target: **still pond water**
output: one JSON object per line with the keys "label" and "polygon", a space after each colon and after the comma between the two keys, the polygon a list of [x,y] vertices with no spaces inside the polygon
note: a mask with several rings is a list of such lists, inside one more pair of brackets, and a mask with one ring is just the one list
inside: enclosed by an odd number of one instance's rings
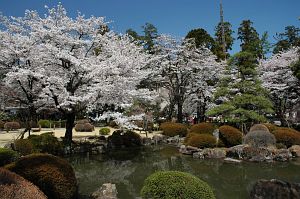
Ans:
{"label": "still pond water", "polygon": [[77,156],[67,159],[73,166],[75,170],[79,185],[79,192],[82,199],[86,198],[104,183],[110,182],[116,184],[119,199],[134,199],[138,197],[144,181],[147,176],[158,170],[175,170],[187,172],[193,174],[208,183],[214,190],[215,195],[219,199],[245,199],[249,198],[249,193],[254,183],[259,179],[270,179],[274,178],[294,182],[300,182],[300,159],[286,163],[279,162],[275,163],[251,163],[247,162],[236,164],[223,162],[222,160],[203,160],[193,159],[191,156],[181,155],[176,147],[161,145],[159,146],[146,147],[138,151],[125,151],[117,152],[107,155]]}

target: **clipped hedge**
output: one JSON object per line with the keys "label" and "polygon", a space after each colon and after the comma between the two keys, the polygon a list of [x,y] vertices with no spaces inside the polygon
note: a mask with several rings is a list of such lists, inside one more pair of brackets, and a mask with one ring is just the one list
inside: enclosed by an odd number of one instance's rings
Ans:
{"label": "clipped hedge", "polygon": [[108,137],[108,147],[113,148],[124,148],[133,147],[137,147],[142,145],[142,140],[140,135],[132,131],[127,131],[125,132],[121,130],[115,130],[112,135]]}
{"label": "clipped hedge", "polygon": [[91,122],[87,119],[84,119],[76,121],[76,124],[85,124]]}
{"label": "clipped hedge", "polygon": [[188,173],[176,171],[160,171],[151,175],[144,181],[144,185],[141,191],[142,198],[147,199],[215,199],[215,197],[211,187],[207,183],[196,177]]}
{"label": "clipped hedge", "polygon": [[110,129],[108,128],[102,128],[99,130],[99,134],[102,135],[109,135],[110,133]]}
{"label": "clipped hedge", "polygon": [[160,125],[160,129],[162,130],[164,135],[169,136],[178,136],[176,135],[182,136],[186,136],[188,130],[186,126],[184,124],[178,123],[169,122],[165,122]]}
{"label": "clipped hedge", "polygon": [[17,152],[7,148],[0,148],[0,167],[1,167],[12,162],[16,160],[18,156]]}
{"label": "clipped hedge", "polygon": [[94,131],[94,127],[93,125],[89,123],[86,123],[82,124],[80,123],[75,125],[75,130],[78,132],[92,132]]}
{"label": "clipped hedge", "polygon": [[39,120],[38,123],[39,124],[41,128],[48,128],[52,127],[52,122],[49,120]]}
{"label": "clipped hedge", "polygon": [[265,125],[268,129],[270,133],[271,131],[271,133],[277,129],[279,128],[279,127],[273,124],[267,123],[262,124]]}
{"label": "clipped hedge", "polygon": [[38,187],[34,185],[30,182],[26,180],[22,177],[6,169],[2,168],[0,168],[0,197],[4,199],[47,199],[47,198],[44,193],[40,191]]}
{"label": "clipped hedge", "polygon": [[63,146],[61,142],[59,142],[57,138],[51,133],[44,133],[40,135],[30,135],[28,139],[29,139],[33,146],[34,150],[34,151],[42,153],[49,153],[54,155],[58,155],[62,154],[63,150]]}
{"label": "clipped hedge", "polygon": [[17,130],[21,128],[20,124],[17,122],[6,122],[4,125],[4,129],[7,131]]}
{"label": "clipped hedge", "polygon": [[213,135],[205,134],[198,134],[190,137],[187,141],[187,145],[200,148],[212,148],[216,146],[216,139]]}
{"label": "clipped hedge", "polygon": [[244,137],[244,143],[249,145],[249,146],[257,148],[261,147],[265,147],[274,146],[276,143],[276,139],[274,135],[270,133],[265,131],[266,130],[258,130],[250,132]]}
{"label": "clipped hedge", "polygon": [[71,165],[65,160],[61,158],[52,155],[46,154],[30,154],[32,155],[25,156],[15,162],[5,166],[9,170],[14,172],[21,176],[30,181],[37,186],[43,191],[48,198],[55,199],[71,199],[76,198],[77,192],[77,183],[74,171]]}
{"label": "clipped hedge", "polygon": [[211,136],[216,128],[212,123],[202,122],[203,123],[196,124],[191,127],[190,131],[191,133],[204,134],[211,134]]}
{"label": "clipped hedge", "polygon": [[287,147],[289,148],[290,147],[293,145],[300,145],[300,132],[297,131],[293,129],[287,128],[277,128],[277,130],[273,131],[274,136],[275,135],[277,143],[283,144]]}
{"label": "clipped hedge", "polygon": [[264,131],[270,133],[269,129],[268,128],[268,127],[263,124],[256,124],[251,127],[249,132],[256,131]]}
{"label": "clipped hedge", "polygon": [[226,125],[224,125],[219,128],[219,139],[220,145],[223,145],[227,147],[230,147],[241,144],[242,143],[242,139],[243,135],[241,131],[236,128]]}
{"label": "clipped hedge", "polygon": [[34,149],[32,142],[28,139],[19,139],[14,141],[14,149],[18,152],[19,152],[20,155],[25,156],[23,155],[28,155],[32,153],[33,153]]}

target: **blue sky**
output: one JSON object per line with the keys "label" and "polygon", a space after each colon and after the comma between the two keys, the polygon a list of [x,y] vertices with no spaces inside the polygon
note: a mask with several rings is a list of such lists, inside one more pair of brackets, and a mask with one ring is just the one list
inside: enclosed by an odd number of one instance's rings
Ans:
{"label": "blue sky", "polygon": [[[75,17],[78,11],[88,16],[92,15],[97,16],[105,16],[108,21],[112,21],[111,28],[116,31],[123,33],[126,29],[131,28],[141,32],[141,26],[147,22],[154,24],[158,29],[159,33],[164,33],[179,37],[184,37],[189,30],[200,27],[205,29],[211,34],[213,34],[215,25],[219,22],[219,0],[59,0],[0,0],[0,10],[4,15],[11,16],[23,16],[25,9],[36,10],[42,14],[46,12],[44,5],[51,7],[61,2],[67,10],[70,16]],[[242,20],[249,19],[254,22],[254,26],[261,35],[264,31],[268,31],[270,35],[270,41],[274,42],[273,36],[278,32],[283,32],[285,26],[290,25],[294,25],[300,28],[300,21],[298,20],[300,16],[300,0],[223,0],[224,8],[225,21],[229,21],[233,25],[233,29],[237,32],[237,29]],[[233,52],[239,51],[239,44],[236,40],[234,47]]]}

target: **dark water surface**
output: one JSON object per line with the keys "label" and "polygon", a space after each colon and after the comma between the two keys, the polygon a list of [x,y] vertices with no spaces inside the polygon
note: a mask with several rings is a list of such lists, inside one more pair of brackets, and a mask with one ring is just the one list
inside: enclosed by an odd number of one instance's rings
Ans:
{"label": "dark water surface", "polygon": [[294,161],[282,163],[283,162],[269,163],[254,163],[244,162],[239,164],[227,163],[220,160],[203,160],[193,159],[191,156],[181,155],[176,147],[160,145],[158,146],[145,147],[139,151],[136,150],[116,152],[108,155],[78,156],[68,158],[68,160],[73,166],[75,170],[79,185],[79,192],[82,198],[86,198],[104,183],[110,182],[117,185],[118,199],[133,199],[138,197],[144,181],[147,176],[158,170],[175,170],[187,172],[195,175],[209,184],[214,190],[214,192],[218,199],[247,199],[250,191],[254,183],[259,179],[270,179],[274,178],[294,182],[300,182],[300,159]]}

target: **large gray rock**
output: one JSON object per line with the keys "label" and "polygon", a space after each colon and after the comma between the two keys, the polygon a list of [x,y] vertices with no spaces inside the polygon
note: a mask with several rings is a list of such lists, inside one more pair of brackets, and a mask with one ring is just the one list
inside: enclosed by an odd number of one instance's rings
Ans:
{"label": "large gray rock", "polygon": [[226,156],[226,150],[222,148],[208,148],[200,150],[197,152],[193,153],[193,158],[202,159],[206,159],[204,158],[211,159],[216,159],[225,158]]}
{"label": "large gray rock", "polygon": [[260,180],[256,183],[251,191],[250,196],[251,199],[299,199],[300,197],[300,183],[290,183],[274,179],[270,180]]}
{"label": "large gray rock", "polygon": [[117,192],[116,185],[114,184],[108,183],[106,183],[102,185],[98,190],[93,193],[92,192],[91,198],[94,199],[117,199]]}

